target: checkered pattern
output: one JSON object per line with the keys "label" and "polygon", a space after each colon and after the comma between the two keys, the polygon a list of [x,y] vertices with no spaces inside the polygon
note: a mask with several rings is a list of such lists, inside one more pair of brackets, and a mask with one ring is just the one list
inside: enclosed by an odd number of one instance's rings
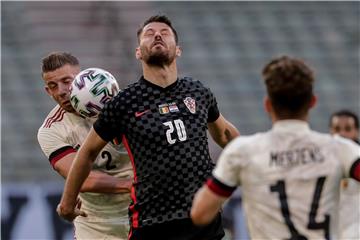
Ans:
{"label": "checkered pattern", "polygon": [[[131,222],[134,228],[177,219],[188,218],[193,196],[196,191],[211,173],[214,166],[210,158],[207,139],[207,122],[211,122],[217,119],[219,115],[216,101],[212,93],[198,81],[194,81],[190,78],[182,78],[166,88],[162,88],[151,83],[142,78],[136,83],[131,85],[118,94],[103,110],[94,126],[95,130],[103,139],[108,140],[118,137],[125,136],[133,157],[134,170],[136,176],[134,181],[135,193],[130,209]],[[163,124],[170,121],[174,124],[174,120],[181,120],[184,124],[187,138],[184,142],[178,139],[176,125],[170,135],[175,141],[174,145],[168,142],[166,133],[170,127]],[[161,114],[158,106],[168,103],[175,103],[179,111]],[[183,102],[186,97],[192,97],[196,102],[196,112],[192,114]],[[148,111],[137,118],[135,114],[144,111]]]}

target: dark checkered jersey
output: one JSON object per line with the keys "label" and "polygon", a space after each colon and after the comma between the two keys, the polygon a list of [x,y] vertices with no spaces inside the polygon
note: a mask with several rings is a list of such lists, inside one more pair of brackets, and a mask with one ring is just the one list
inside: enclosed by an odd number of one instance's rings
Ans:
{"label": "dark checkered jersey", "polygon": [[94,125],[94,129],[100,137],[107,141],[117,138],[122,140],[128,151],[133,164],[134,174],[134,184],[132,190],[132,202],[129,208],[130,220],[131,224],[134,228],[177,219],[188,218],[194,194],[210,175],[214,165],[209,154],[207,136],[207,123],[217,120],[219,113],[216,100],[211,91],[200,82],[187,77],[179,79],[168,87],[163,88],[153,84],[142,77],[138,82],[131,85],[124,89],[105,106]]}

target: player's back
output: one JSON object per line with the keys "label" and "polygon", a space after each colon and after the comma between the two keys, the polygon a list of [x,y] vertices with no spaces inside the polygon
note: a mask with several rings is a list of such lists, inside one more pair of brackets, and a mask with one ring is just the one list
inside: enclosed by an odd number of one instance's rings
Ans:
{"label": "player's back", "polygon": [[234,156],[229,156],[234,159],[232,169],[238,172],[238,180],[242,187],[244,202],[250,235],[254,239],[334,239],[338,238],[337,220],[340,179],[349,175],[354,154],[359,156],[359,149],[346,140],[312,131],[304,121],[289,120],[291,121],[281,121],[275,124],[272,130],[247,137],[241,137],[235,140],[229,148],[234,148]]}

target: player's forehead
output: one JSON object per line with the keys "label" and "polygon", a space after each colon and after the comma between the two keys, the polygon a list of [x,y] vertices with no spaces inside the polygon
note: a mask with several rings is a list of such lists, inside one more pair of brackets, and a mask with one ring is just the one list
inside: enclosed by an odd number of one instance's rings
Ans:
{"label": "player's forehead", "polygon": [[348,126],[355,127],[355,122],[353,118],[349,116],[334,116],[332,119],[332,124],[333,128],[335,126]]}
{"label": "player's forehead", "polygon": [[43,78],[45,82],[54,82],[62,80],[64,78],[69,77],[73,77],[80,72],[80,68],[81,67],[68,64],[67,64],[63,66],[54,70],[55,71],[51,71],[43,73]]}
{"label": "player's forehead", "polygon": [[172,31],[170,27],[166,24],[161,22],[152,22],[144,26],[142,33],[143,31],[143,33],[147,31],[155,30],[156,31],[167,30]]}

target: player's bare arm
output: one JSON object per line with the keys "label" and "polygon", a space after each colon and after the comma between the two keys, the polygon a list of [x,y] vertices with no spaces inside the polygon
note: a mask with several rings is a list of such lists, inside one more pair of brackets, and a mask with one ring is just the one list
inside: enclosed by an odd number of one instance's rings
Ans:
{"label": "player's bare arm", "polygon": [[240,135],[239,131],[237,130],[235,126],[228,121],[220,114],[219,118],[214,122],[210,123],[208,123],[208,129],[212,137],[217,144],[222,147],[225,147],[227,143],[229,143],[231,140]]}
{"label": "player's bare arm", "polygon": [[59,205],[57,211],[60,216],[66,220],[71,221],[76,217],[84,213],[76,210],[76,204],[77,197],[84,182],[90,173],[93,163],[102,148],[108,143],[102,139],[92,128],[86,138],[83,144],[80,148],[71,166],[70,171],[66,180],[63,194]]}
{"label": "player's bare arm", "polygon": [[227,198],[223,197],[220,196],[211,191],[208,187],[209,186],[204,185],[203,187],[199,189],[194,198],[193,203],[191,210],[191,217],[194,224],[199,225],[205,225],[211,222],[219,212],[222,205]]}
{"label": "player's bare arm", "polygon": [[[92,170],[81,187],[80,192],[84,192],[107,193],[125,193],[129,192],[132,184],[132,179],[120,179],[102,172],[94,170]],[[75,158],[76,154],[75,152],[66,155],[55,163],[54,168],[60,175],[66,179],[70,170],[71,164]]]}

